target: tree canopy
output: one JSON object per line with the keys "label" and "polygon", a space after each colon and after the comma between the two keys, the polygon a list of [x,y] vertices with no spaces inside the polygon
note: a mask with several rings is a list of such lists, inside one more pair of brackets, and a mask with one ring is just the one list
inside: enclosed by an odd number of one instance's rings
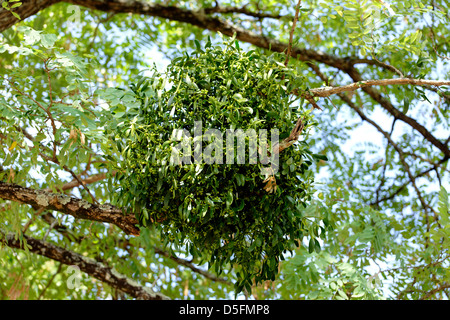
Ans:
{"label": "tree canopy", "polygon": [[268,0],[232,1],[61,0],[3,1],[0,10],[0,298],[5,299],[213,299],[244,297],[250,299],[448,299],[450,294],[449,242],[450,76],[449,2],[445,1],[374,1],[365,0],[275,1]]}

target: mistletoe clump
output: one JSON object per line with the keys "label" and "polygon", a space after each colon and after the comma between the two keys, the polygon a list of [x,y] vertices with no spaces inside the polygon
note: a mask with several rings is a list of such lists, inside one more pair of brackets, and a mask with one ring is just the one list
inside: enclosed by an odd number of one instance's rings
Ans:
{"label": "mistletoe clump", "polygon": [[[123,157],[118,177],[121,187],[118,197],[124,206],[132,207],[142,225],[157,225],[166,244],[185,247],[192,256],[201,258],[219,273],[228,265],[234,268],[238,280],[236,284],[239,291],[245,287],[250,290],[251,283],[274,278],[284,252],[293,250],[308,232],[302,211],[311,198],[313,177],[309,168],[314,158],[305,139],[313,123],[310,111],[302,108],[298,96],[292,94],[305,89],[303,77],[294,70],[284,66],[282,56],[261,54],[256,51],[243,51],[236,42],[228,42],[221,46],[213,46],[209,41],[203,49],[196,41],[197,48],[193,53],[174,58],[164,76],[155,71],[152,77],[143,77],[122,97],[122,101],[129,101],[126,112],[126,120],[119,124],[116,139]],[[258,134],[264,128],[267,133],[267,148],[260,144],[257,149],[258,160],[266,155],[269,162],[250,163],[250,138],[246,136],[245,159],[234,158],[234,162],[227,161],[226,131],[253,129]],[[270,139],[274,128],[279,131],[279,139],[274,143]],[[215,129],[216,135],[212,138],[206,134],[208,129]],[[296,135],[289,144],[282,147],[296,129]],[[274,163],[273,155],[279,152],[278,165]],[[217,132],[223,134],[223,146],[219,142]],[[203,158],[194,157],[203,153]],[[198,138],[199,131],[204,136]]]}

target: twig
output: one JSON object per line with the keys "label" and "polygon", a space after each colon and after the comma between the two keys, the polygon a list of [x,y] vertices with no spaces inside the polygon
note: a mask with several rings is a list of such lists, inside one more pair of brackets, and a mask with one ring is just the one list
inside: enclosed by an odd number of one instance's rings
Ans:
{"label": "twig", "polygon": [[301,5],[301,0],[299,0],[297,4],[294,18],[292,27],[290,32],[290,36],[287,50],[286,55],[285,66],[287,67],[289,60],[289,59],[291,55],[293,39],[293,35],[296,25],[298,18]]}
{"label": "twig", "polygon": [[428,292],[422,297],[418,300],[424,300],[436,294],[437,292],[442,291],[448,288],[450,288],[450,284],[446,283],[444,283],[439,287],[432,290]]}
{"label": "twig", "polygon": [[82,185],[83,187],[87,192],[95,204],[98,204],[98,202],[92,194],[86,184],[71,170],[66,166],[64,164],[63,168],[72,175],[72,177],[80,184],[78,185]]}
{"label": "twig", "polygon": [[49,280],[44,288],[39,295],[37,299],[38,300],[40,300],[42,298],[46,291],[49,287],[53,281],[57,274],[59,274],[62,268],[62,263],[59,263],[59,265],[56,272],[55,272]]}
{"label": "twig", "polygon": [[42,241],[45,241],[51,231],[55,226],[58,222],[56,218],[50,225],[45,234],[43,238],[42,237]]}
{"label": "twig", "polygon": [[38,208],[40,209],[36,210],[28,222],[27,222],[22,231],[22,232],[24,235],[31,224],[32,224],[36,217],[40,215],[44,210],[44,208]]}
{"label": "twig", "polygon": [[433,49],[436,55],[442,59],[449,60],[450,60],[450,58],[446,56],[444,56],[438,53],[435,38],[435,34],[433,29],[429,25],[429,28],[431,32],[431,37],[433,45]]}
{"label": "twig", "polygon": [[280,144],[274,146],[274,153],[280,153],[285,149],[289,147],[295,143],[298,139],[304,127],[304,125],[301,118],[299,118],[296,123],[295,127],[292,130],[289,136],[283,140]]}
{"label": "twig", "polygon": [[208,272],[201,269],[194,265],[189,261],[182,259],[172,255],[165,251],[155,246],[153,247],[155,251],[155,252],[167,258],[169,258],[177,263],[186,267],[197,273],[198,273],[213,281],[219,282],[230,285],[231,283],[230,281],[223,278],[218,277]]}
{"label": "twig", "polygon": [[[386,181],[386,172],[388,161],[387,163],[388,152],[390,144],[391,143],[387,142],[385,152],[385,160],[383,166],[383,170],[381,176],[380,183],[377,189],[376,190],[376,198],[377,204],[379,199],[379,194],[381,190],[381,189]],[[391,130],[389,134],[391,137],[394,130],[395,124],[397,119],[395,117],[391,126]]]}
{"label": "twig", "polygon": [[[105,179],[108,175],[105,173],[100,173],[88,177],[82,180],[81,181],[83,185],[91,184]],[[74,179],[73,180],[65,184],[58,188],[56,188],[60,191],[64,191],[72,189],[76,187],[80,186],[80,182],[78,180]],[[111,173],[114,176],[116,174],[116,170]],[[51,189],[46,189],[46,191],[51,191]]]}
{"label": "twig", "polygon": [[397,68],[389,64],[383,62],[379,60],[373,54],[373,59],[378,62],[380,66],[381,66],[398,74],[400,77],[404,78],[404,74]]}
{"label": "twig", "polygon": [[[89,189],[77,175],[69,168],[65,165],[64,164],[63,169],[70,173],[74,179],[78,182],[78,185],[82,185],[92,199],[95,204],[98,204],[97,200],[96,200],[92,194]],[[54,153],[52,158],[46,155],[39,151],[39,155],[47,161],[50,161],[56,164],[60,165],[60,163]],[[26,138],[33,142],[35,141],[34,137],[32,136],[23,129],[19,127],[16,127],[17,130],[23,133]],[[49,148],[42,145],[41,145],[44,149],[50,152],[52,151]]]}

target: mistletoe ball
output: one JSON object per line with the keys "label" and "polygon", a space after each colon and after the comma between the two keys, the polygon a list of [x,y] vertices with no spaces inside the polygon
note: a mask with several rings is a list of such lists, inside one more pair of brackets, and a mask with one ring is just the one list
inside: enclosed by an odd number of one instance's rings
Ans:
{"label": "mistletoe ball", "polygon": [[[197,42],[197,50],[174,59],[163,75],[154,70],[151,77],[142,77],[124,96],[125,119],[117,128],[116,141],[122,155],[117,177],[120,183],[119,197],[121,204],[132,209],[143,226],[157,226],[166,245],[184,246],[193,257],[198,257],[219,273],[229,265],[236,271],[238,290],[249,289],[252,283],[274,278],[284,253],[293,250],[307,233],[303,209],[311,199],[313,176],[310,167],[314,159],[307,142],[307,136],[314,123],[309,110],[301,107],[301,101],[294,93],[304,89],[304,77],[296,71],[285,66],[281,54],[268,56],[255,51],[243,51],[236,42],[230,41],[216,46],[209,42],[202,48]],[[302,124],[299,141],[281,150],[280,146],[293,131],[300,118]]]}

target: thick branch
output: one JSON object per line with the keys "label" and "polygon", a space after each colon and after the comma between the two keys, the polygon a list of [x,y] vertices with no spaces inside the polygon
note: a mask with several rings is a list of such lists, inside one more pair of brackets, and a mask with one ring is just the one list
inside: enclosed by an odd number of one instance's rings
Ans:
{"label": "thick branch", "polygon": [[[411,118],[394,107],[391,101],[382,96],[381,93],[371,86],[363,86],[362,90],[368,94],[371,98],[377,102],[387,111],[395,118],[400,120],[406,123],[419,132],[422,136],[436,147],[443,153],[445,157],[450,158],[450,148],[444,143],[438,139],[429,131],[422,125],[418,123],[415,119]],[[358,71],[352,67],[347,72],[352,79],[357,83],[363,83],[364,81]],[[423,85],[428,86],[429,84],[424,83],[418,85]],[[450,83],[447,80],[441,83]],[[419,82],[420,80],[412,80]],[[421,80],[423,81],[429,81],[431,80]],[[435,82],[440,83],[442,82]]]}
{"label": "thick branch", "polygon": [[12,184],[0,182],[0,198],[18,202],[28,204],[36,208],[43,208],[46,210],[53,210],[72,215],[76,218],[85,219],[114,224],[128,234],[139,235],[139,228],[136,226],[138,222],[134,215],[125,215],[121,209],[109,204],[104,204],[100,205],[92,204],[84,200],[71,197],[61,194],[57,194],[45,191],[23,187],[16,184]]}
{"label": "thick branch", "polygon": [[279,19],[283,17],[283,16],[279,14],[275,14],[260,12],[254,12],[248,9],[247,10],[247,5],[246,5],[242,7],[228,7],[217,5],[215,7],[207,8],[203,9],[206,14],[217,13],[226,14],[230,14],[237,13],[242,14],[256,18],[266,18]]}
{"label": "thick branch", "polygon": [[[209,14],[238,13],[260,18],[268,17],[277,19],[282,17],[268,13],[257,12],[253,12],[245,7],[240,8],[232,7],[224,7],[218,6],[197,11],[190,10],[168,5],[151,3],[143,1],[131,0],[115,0],[111,1],[95,0],[68,0],[64,2],[70,3],[88,8],[116,14],[121,13],[131,13],[160,18],[185,23],[214,32],[219,32],[225,35],[230,36],[236,35],[236,39],[252,44],[258,47],[277,52],[285,52],[289,45],[275,39],[270,39],[242,28],[220,18],[208,15]],[[297,47],[293,47],[290,53],[291,56],[301,61],[316,61],[336,68],[345,71],[351,70],[355,64],[365,63],[371,65],[376,65],[386,68],[386,65],[375,60],[366,59],[362,59],[355,57],[349,57],[341,58],[319,51]],[[61,2],[60,0],[44,1],[38,1],[24,0],[19,8],[13,9],[24,19],[40,11],[55,3]],[[0,8],[0,33],[19,21],[9,12]]]}
{"label": "thick branch", "polygon": [[[94,0],[67,0],[65,2],[101,11],[115,13],[132,13],[186,23],[204,29],[215,32],[220,32],[227,36],[233,36],[235,33],[238,40],[252,44],[258,47],[278,52],[284,52],[289,45],[275,39],[269,39],[265,37],[244,29],[220,18],[207,15],[207,12],[215,12],[219,13],[236,11],[238,13],[244,13],[250,16],[250,11],[246,9],[238,10],[234,8],[227,10],[223,9],[207,8],[203,10],[197,11],[190,10],[168,5],[132,0],[114,0],[110,1]],[[321,52],[303,48],[293,47],[291,52],[291,56],[302,61],[307,61],[314,60],[343,70],[348,69],[353,66],[353,61],[357,62],[359,60],[348,58],[346,59],[337,57]],[[53,4],[61,1],[57,0],[51,1],[39,1],[23,0],[21,6],[15,11],[24,19],[35,14]],[[11,15],[11,13],[3,9],[0,9],[0,32],[5,30],[19,21]],[[263,17],[263,13],[255,13],[256,16]]]}
{"label": "thick branch", "polygon": [[[29,251],[34,253],[62,263],[68,265],[79,267],[82,271],[114,288],[126,293],[135,298],[145,300],[167,300],[168,298],[162,294],[153,292],[150,288],[144,287],[123,275],[119,273],[114,269],[94,260],[73,252],[46,242],[23,235]],[[14,238],[14,234],[5,234],[0,231],[0,235],[6,245],[13,248],[24,249],[24,244]]]}
{"label": "thick branch", "polygon": [[450,81],[424,80],[419,79],[403,78],[395,78],[393,79],[369,80],[356,82],[348,85],[333,87],[324,87],[312,89],[310,91],[312,97],[327,97],[331,95],[346,92],[357,90],[357,89],[366,87],[377,86],[403,85],[407,84],[419,86],[441,86],[450,85]]}
{"label": "thick branch", "polygon": [[[66,2],[92,9],[114,13],[129,13],[138,14],[166,19],[172,21],[176,21],[186,23],[204,29],[215,32],[220,32],[225,35],[230,36],[236,34],[236,38],[241,41],[250,43],[258,47],[277,52],[283,52],[287,50],[288,44],[279,41],[275,39],[270,39],[234,25],[218,17],[208,16],[208,14],[227,14],[234,13],[243,14],[257,18],[269,18],[278,19],[283,17],[269,13],[259,12],[253,12],[245,7],[227,7],[217,6],[203,9],[199,11],[195,11],[162,4],[153,4],[145,1],[131,0],[114,0],[110,1],[98,0],[67,0]],[[391,70],[387,65],[379,61],[354,57],[349,57],[341,58],[318,51],[296,47],[292,47],[291,56],[299,60],[308,62],[313,60],[339,69],[344,71],[349,70],[356,64],[363,64],[376,65]],[[21,6],[13,10],[23,19],[27,18],[33,15],[55,3],[62,2],[61,0],[43,0],[37,1],[27,0],[23,0]],[[4,31],[19,21],[8,11],[0,8],[0,32]]]}
{"label": "thick branch", "polygon": [[[22,5],[17,8],[11,9],[15,12],[20,16],[22,20],[29,17],[34,15],[52,5],[60,1],[58,0],[35,0],[33,1],[29,0],[27,1],[22,1]],[[10,11],[0,8],[0,32],[2,32],[20,21],[12,15]]]}

